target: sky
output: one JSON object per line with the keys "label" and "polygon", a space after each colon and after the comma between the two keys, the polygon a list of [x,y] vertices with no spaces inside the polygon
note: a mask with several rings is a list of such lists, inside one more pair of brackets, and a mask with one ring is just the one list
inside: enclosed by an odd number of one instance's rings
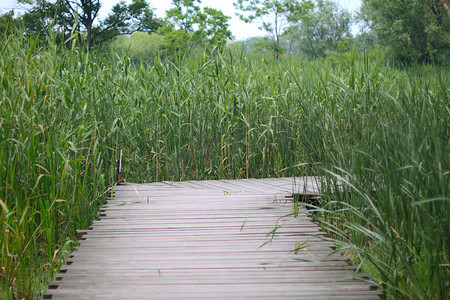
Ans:
{"label": "sky", "polygon": [[[224,14],[233,18],[229,21],[231,33],[232,32],[236,40],[242,40],[250,37],[259,36],[263,36],[266,34],[258,28],[259,24],[247,24],[242,21],[235,15],[236,11],[233,6],[234,0],[202,0],[201,7],[209,7],[222,10]],[[154,8],[155,12],[158,17],[165,17],[165,10],[172,8],[171,0],[147,0],[152,8]],[[20,11],[20,9],[24,9],[24,5],[17,4],[17,0],[0,0],[0,12],[4,12],[13,9]],[[120,0],[101,0],[102,6],[100,12],[100,18],[105,18],[109,13],[114,5],[120,2]],[[359,8],[362,0],[337,0],[342,7],[347,9],[352,12]],[[128,0],[127,3],[132,1]]]}

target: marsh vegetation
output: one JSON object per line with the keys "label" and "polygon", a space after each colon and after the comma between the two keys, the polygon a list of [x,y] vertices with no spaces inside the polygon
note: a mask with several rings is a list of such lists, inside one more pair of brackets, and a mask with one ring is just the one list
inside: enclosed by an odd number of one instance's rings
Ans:
{"label": "marsh vegetation", "polygon": [[331,183],[321,197],[317,219],[360,268],[369,273],[390,299],[444,299],[448,296],[450,216],[449,188],[450,164],[449,156],[450,74],[448,67],[436,65],[394,65],[387,62],[379,48],[372,51],[359,52],[354,48],[312,60],[282,55],[277,59],[270,53],[247,53],[240,47],[225,47],[210,51],[199,51],[193,55],[155,55],[145,60],[134,60],[125,53],[95,50],[87,51],[79,44],[75,32],[62,43],[50,32],[44,41],[15,32],[1,37],[0,48],[0,280],[2,287],[0,297],[38,298],[75,244],[75,229],[87,229],[114,183],[114,168],[121,149],[124,153],[123,178],[136,182],[175,180],[320,175],[332,181],[345,180],[345,189],[335,189]]}

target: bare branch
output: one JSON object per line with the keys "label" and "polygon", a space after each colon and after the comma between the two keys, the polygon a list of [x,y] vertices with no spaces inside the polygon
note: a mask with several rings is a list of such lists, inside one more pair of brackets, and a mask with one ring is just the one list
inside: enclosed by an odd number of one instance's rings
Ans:
{"label": "bare branch", "polygon": [[441,5],[446,12],[449,19],[450,19],[450,7],[446,0],[439,0],[441,4]]}

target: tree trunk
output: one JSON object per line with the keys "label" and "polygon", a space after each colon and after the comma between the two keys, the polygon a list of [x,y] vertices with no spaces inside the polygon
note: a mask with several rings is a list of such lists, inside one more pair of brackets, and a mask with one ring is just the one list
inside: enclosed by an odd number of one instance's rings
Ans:
{"label": "tree trunk", "polygon": [[80,16],[80,20],[86,30],[86,40],[88,49],[92,49],[92,29],[93,23],[95,19],[97,16],[100,6],[100,4],[98,0],[80,0],[80,4],[79,5],[82,11],[82,13]]}
{"label": "tree trunk", "polygon": [[87,37],[87,43],[88,49],[91,49],[92,47],[92,29],[93,21],[90,17],[86,22],[85,24]]}
{"label": "tree trunk", "polygon": [[276,58],[278,61],[279,57],[279,50],[280,52],[279,44],[279,40],[280,40],[277,34],[275,49],[276,53]]}

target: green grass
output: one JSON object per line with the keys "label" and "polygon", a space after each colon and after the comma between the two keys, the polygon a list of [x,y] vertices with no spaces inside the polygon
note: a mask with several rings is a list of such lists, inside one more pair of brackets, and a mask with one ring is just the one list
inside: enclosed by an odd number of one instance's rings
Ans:
{"label": "green grass", "polygon": [[123,177],[130,181],[141,182],[172,180],[321,175],[348,180],[347,189],[322,196],[328,201],[318,216],[362,268],[369,270],[391,298],[441,298],[448,294],[449,220],[448,181],[449,173],[449,99],[450,73],[448,69],[428,66],[403,70],[386,67],[366,56],[354,54],[339,60],[306,61],[286,58],[278,61],[261,56],[247,57],[238,52],[165,60],[156,57],[153,61],[136,65],[129,57],[112,54],[87,54],[74,43],[71,50],[54,44],[51,37],[45,46],[17,35],[11,35],[0,42],[0,127],[1,281],[4,296],[38,298],[75,242],[75,230],[88,228],[113,181],[115,161],[122,148],[124,154]]}

